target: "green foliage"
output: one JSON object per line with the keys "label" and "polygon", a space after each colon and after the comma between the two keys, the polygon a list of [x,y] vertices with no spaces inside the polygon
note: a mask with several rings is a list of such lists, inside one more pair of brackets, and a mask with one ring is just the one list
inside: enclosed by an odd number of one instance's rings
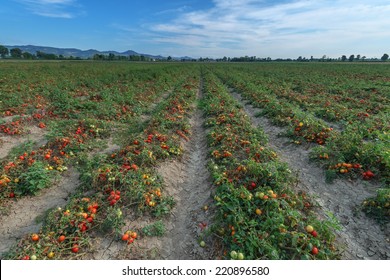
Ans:
{"label": "green foliage", "polygon": [[163,236],[165,233],[166,229],[164,223],[160,220],[157,221],[151,224],[147,225],[142,228],[142,231],[145,236]]}
{"label": "green foliage", "polygon": [[123,214],[120,208],[114,207],[109,207],[107,210],[106,216],[100,226],[100,229],[103,233],[107,234],[112,233],[120,234],[123,226],[125,225],[124,220]]}
{"label": "green foliage", "polygon": [[32,164],[26,171],[25,173],[21,174],[19,184],[17,190],[16,188],[16,193],[23,195],[35,195],[39,191],[49,186],[51,182],[51,177],[49,171],[45,167],[45,165],[41,162],[37,161]]}
{"label": "green foliage", "polygon": [[390,188],[383,188],[377,190],[377,195],[368,199],[366,199],[363,203],[363,211],[367,213],[369,215],[373,217],[382,223],[387,223],[390,219]]}
{"label": "green foliage", "polygon": [[[242,110],[230,115],[226,112],[232,112],[235,106],[233,98],[226,91],[212,73],[208,72],[205,76],[205,96],[203,105],[208,116],[207,123],[209,130],[208,138],[209,144],[213,150],[210,155],[212,159],[209,164],[216,187],[214,199],[217,207],[215,226],[217,234],[221,237],[228,252],[236,251],[244,254],[245,259],[337,259],[338,255],[333,246],[335,239],[334,229],[338,227],[331,221],[318,221],[308,208],[312,204],[309,197],[302,193],[295,194],[288,186],[294,185],[296,180],[292,175],[286,164],[279,161],[276,153],[264,147],[267,138],[261,137],[254,137],[256,129],[251,126],[249,119],[242,117]],[[321,238],[316,238],[305,231],[306,224],[313,224]],[[321,253],[315,256],[310,252],[314,246],[321,249]]]}

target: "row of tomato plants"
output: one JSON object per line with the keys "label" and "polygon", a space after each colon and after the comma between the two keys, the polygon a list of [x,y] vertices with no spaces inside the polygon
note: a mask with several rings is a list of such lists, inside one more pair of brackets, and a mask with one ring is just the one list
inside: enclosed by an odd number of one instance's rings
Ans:
{"label": "row of tomato plants", "polygon": [[[116,65],[104,64],[72,64],[58,65],[38,62],[31,64],[21,64],[16,67],[0,69],[5,72],[0,82],[0,115],[7,117],[7,120],[0,120],[0,132],[10,135],[23,134],[26,126],[37,125],[44,129],[47,119],[78,119],[91,118],[109,121],[128,121],[142,111],[143,104],[148,104],[155,90],[168,90],[172,81],[172,76],[179,75],[181,67],[147,66],[137,69],[141,66],[120,64]],[[145,93],[143,95],[137,94],[141,92]]]}
{"label": "row of tomato plants", "polygon": [[[254,105],[263,109],[262,114],[268,116],[278,124],[289,126],[288,135],[292,137],[295,143],[300,144],[304,142],[315,142],[321,146],[313,151],[312,157],[326,163],[324,164],[327,169],[336,169],[338,173],[343,174],[361,175],[362,179],[372,179],[362,174],[366,171],[371,170],[377,178],[387,182],[389,178],[388,170],[389,164],[386,152],[387,135],[385,125],[378,126],[376,137],[379,137],[375,143],[364,141],[364,135],[357,131],[357,126],[362,126],[362,123],[357,123],[354,127],[350,126],[342,132],[334,130],[328,124],[318,119],[308,110],[303,110],[298,106],[289,100],[281,99],[278,93],[288,90],[282,86],[258,85],[263,80],[262,75],[250,75],[245,72],[239,73],[236,71],[225,71],[221,76],[224,81],[240,91],[240,93]],[[344,168],[346,164],[356,167],[354,168]],[[267,82],[277,84],[275,79]],[[335,166],[339,163],[346,163],[341,166]]]}
{"label": "row of tomato plants", "polygon": [[127,145],[117,153],[108,156],[104,155],[98,155],[88,161],[85,152],[73,153],[74,159],[79,164],[81,185],[65,207],[52,210],[48,213],[43,227],[40,232],[25,237],[8,253],[7,258],[18,259],[65,259],[80,258],[82,254],[87,254],[92,238],[100,234],[114,234],[131,245],[138,236],[137,232],[131,229],[123,230],[124,222],[124,216],[131,215],[133,212],[143,216],[146,212],[156,216],[168,214],[173,203],[172,198],[163,196],[162,183],[153,168],[159,161],[180,154],[181,150],[179,145],[180,137],[184,137],[188,131],[187,111],[190,107],[188,102],[194,94],[197,85],[193,85],[194,79],[188,78],[183,81],[183,76],[188,76],[188,71],[176,77],[182,82],[173,81],[178,84],[170,97],[157,107],[153,116],[143,132],[139,132],[140,123],[136,121],[129,123],[131,132],[128,136]]}
{"label": "row of tomato plants", "polygon": [[[42,130],[42,134],[49,132],[47,145],[36,148],[28,141],[0,163],[0,204],[8,203],[9,199],[26,195],[34,195],[37,191],[50,185],[56,170],[62,172],[67,170],[67,162],[79,152],[93,148],[97,139],[103,139],[109,136],[114,125],[113,121],[118,121],[115,117],[107,121],[105,117],[91,119],[90,111],[84,108],[80,109],[79,115],[70,117],[69,109],[60,110],[67,106],[67,99],[44,97],[33,92],[25,92],[21,100],[22,106],[18,108],[11,107],[9,103],[3,102],[5,116],[11,110],[16,111],[19,115],[5,123],[3,126],[18,124],[17,133],[9,133],[14,137],[23,137],[28,135],[28,127],[38,124]],[[147,79],[143,83],[149,85],[136,88],[131,88],[129,93],[124,94],[131,96],[130,101],[124,104],[118,99],[112,107],[120,110],[122,119],[120,121],[133,121],[135,116],[140,115],[144,109],[139,103],[146,104],[150,103],[169,87],[173,85],[174,80],[169,81],[162,75],[151,84]],[[58,85],[46,85],[45,90],[49,92],[61,92],[60,96],[67,94],[73,99],[73,94],[58,88]],[[26,104],[30,98],[36,101],[28,103],[30,115],[25,112]],[[98,103],[99,108],[106,106],[106,100]],[[54,103],[56,99],[61,100],[62,103]],[[136,80],[141,80],[145,74],[141,75]],[[63,115],[59,116],[56,111],[61,111]],[[112,96],[121,95],[115,91]],[[84,95],[91,95],[87,90]],[[51,69],[53,76],[55,69]],[[28,69],[26,75],[31,74]],[[43,110],[47,114],[40,114]],[[84,103],[76,100],[75,102]]]}
{"label": "row of tomato plants", "polygon": [[[303,110],[310,112],[314,115],[329,122],[335,122],[340,125],[347,126],[351,124],[358,123],[366,129],[362,131],[367,139],[374,139],[376,127],[380,129],[384,127],[388,121],[388,117],[385,113],[387,107],[388,99],[386,95],[387,89],[385,85],[387,81],[386,68],[381,65],[369,66],[365,65],[358,68],[342,65],[318,65],[308,66],[296,64],[298,65],[278,66],[274,66],[271,72],[265,73],[265,75],[256,75],[256,70],[268,71],[264,69],[241,69],[253,82],[273,92],[278,98],[297,105]],[[276,79],[280,83],[275,83]]]}
{"label": "row of tomato plants", "polygon": [[[390,190],[387,186],[390,181],[390,161],[388,123],[386,126],[385,108],[386,104],[376,105],[377,101],[372,104],[382,109],[377,112],[374,121],[375,125],[367,120],[373,118],[353,119],[354,113],[350,112],[351,118],[345,120],[347,124],[344,130],[340,131],[332,129],[329,124],[316,117],[311,110],[302,110],[301,105],[295,104],[288,99],[281,98],[279,93],[288,91],[282,86],[275,86],[278,82],[273,79],[261,85],[263,77],[257,73],[248,74],[249,69],[239,73],[240,68],[229,71],[223,71],[219,69],[218,74],[228,85],[237,89],[244,98],[250,101],[253,105],[262,109],[262,114],[272,119],[276,124],[288,127],[286,135],[292,138],[294,143],[301,144],[306,142],[319,144],[310,152],[310,159],[324,167],[326,174],[326,178],[330,182],[339,177],[346,177],[354,179],[373,180],[384,186],[378,189],[377,196],[364,201],[362,206],[365,211],[382,220],[390,217]],[[369,136],[376,138],[372,141],[364,140]],[[324,102],[330,101],[322,96]],[[365,110],[371,110],[369,105]],[[300,95],[305,96],[305,92]]]}
{"label": "row of tomato plants", "polygon": [[263,131],[252,126],[250,120],[217,77],[210,72],[206,72],[205,77],[204,97],[202,105],[207,116],[206,125],[209,129],[208,140],[211,149],[210,160],[210,168],[216,188],[214,200],[217,206],[216,221],[214,228],[217,235],[222,239],[226,249],[226,258],[239,259],[332,259],[338,258],[338,252],[335,246],[335,230],[338,224],[330,217],[322,222],[313,212],[313,204],[305,193],[293,191],[294,179],[287,165],[279,161],[276,153],[266,146],[268,142]]}

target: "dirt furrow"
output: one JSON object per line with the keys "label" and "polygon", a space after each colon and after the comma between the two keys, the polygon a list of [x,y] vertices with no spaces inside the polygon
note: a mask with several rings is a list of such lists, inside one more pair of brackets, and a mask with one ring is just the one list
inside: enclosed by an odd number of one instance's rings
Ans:
{"label": "dirt furrow", "polygon": [[31,197],[23,197],[11,205],[8,211],[8,215],[4,215],[0,216],[0,234],[2,237],[0,241],[0,256],[7,252],[16,241],[26,234],[40,231],[42,224],[40,221],[47,211],[50,209],[66,205],[69,195],[73,193],[79,184],[79,173],[74,168],[70,168],[60,181],[50,188],[42,191],[37,196]]}
{"label": "dirt furrow", "polygon": [[372,219],[368,217],[358,209],[363,201],[374,195],[377,187],[370,183],[359,181],[336,180],[331,184],[325,183],[325,171],[309,162],[309,149],[304,149],[300,146],[292,145],[288,139],[280,136],[284,129],[273,125],[266,117],[255,117],[260,110],[246,103],[238,93],[231,91],[232,96],[242,104],[246,113],[251,119],[254,125],[263,129],[269,137],[269,146],[276,151],[282,160],[288,164],[292,170],[297,173],[299,182],[297,188],[313,196],[320,205],[319,215],[323,216],[327,216],[327,212],[331,212],[340,221],[341,229],[338,233],[340,242],[343,249],[343,259],[390,259],[390,229],[389,225],[382,227]]}
{"label": "dirt furrow", "polygon": [[[197,109],[190,120],[190,123],[192,128],[190,141],[184,143],[184,155],[181,161],[174,161],[161,165],[158,170],[166,185],[167,192],[175,198],[176,204],[171,217],[167,224],[167,235],[162,239],[161,256],[162,259],[207,259],[213,258],[212,246],[212,242],[211,238],[204,239],[206,246],[202,248],[199,243],[202,238],[202,232],[210,226],[212,217],[212,210],[208,207],[212,202],[211,196],[212,186],[209,173],[206,166],[208,152],[207,143],[205,130],[203,126],[204,121],[201,110]],[[201,96],[201,88],[199,91],[198,98]]]}
{"label": "dirt furrow", "polygon": [[29,132],[27,135],[15,136],[0,136],[0,160],[6,157],[13,148],[26,142],[29,141],[35,142],[35,146],[38,147],[45,145],[48,142],[45,138],[46,132],[41,129],[37,127],[32,127],[28,128]]}

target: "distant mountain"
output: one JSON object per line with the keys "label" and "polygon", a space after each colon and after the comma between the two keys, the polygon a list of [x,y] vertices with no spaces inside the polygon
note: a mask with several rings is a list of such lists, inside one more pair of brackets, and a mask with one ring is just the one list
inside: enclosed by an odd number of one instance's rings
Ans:
{"label": "distant mountain", "polygon": [[[130,50],[124,52],[110,51],[100,51],[93,49],[86,50],[82,50],[74,48],[59,48],[43,46],[25,45],[19,46],[6,46],[9,50],[13,48],[19,48],[24,52],[28,52],[35,55],[37,51],[43,52],[47,54],[54,54],[58,56],[71,57],[69,56],[78,57],[83,59],[92,58],[95,54],[106,55],[113,54],[117,56],[127,56],[134,55],[143,56],[155,59],[166,59],[166,57],[158,55],[143,54]],[[186,60],[191,58],[185,57]],[[183,59],[181,58],[175,58],[178,59]]]}

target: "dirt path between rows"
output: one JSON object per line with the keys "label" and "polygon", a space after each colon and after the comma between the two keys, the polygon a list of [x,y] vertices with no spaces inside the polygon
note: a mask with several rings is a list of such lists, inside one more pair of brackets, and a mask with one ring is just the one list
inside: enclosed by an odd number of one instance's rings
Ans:
{"label": "dirt path between rows", "polygon": [[261,110],[246,103],[239,94],[231,90],[232,95],[243,107],[245,112],[251,119],[254,125],[263,129],[268,136],[269,140],[269,146],[277,152],[282,161],[286,162],[292,170],[298,174],[299,183],[297,188],[313,196],[320,206],[319,215],[326,216],[326,212],[331,212],[339,221],[342,229],[337,233],[339,242],[344,249],[342,256],[343,259],[373,259],[377,260],[382,259],[390,259],[390,228],[388,224],[383,228],[376,222],[358,209],[362,202],[369,197],[375,195],[376,186],[368,182],[358,181],[337,180],[332,184],[325,183],[325,174],[324,170],[309,162],[309,149],[304,149],[303,147],[290,144],[288,138],[279,136],[285,129],[273,125],[266,117],[256,117],[257,113]]}
{"label": "dirt path between rows", "polygon": [[[208,149],[205,130],[203,126],[204,120],[201,110],[197,108],[190,120],[190,124],[192,128],[190,140],[184,144],[184,155],[181,161],[172,161],[162,165],[158,169],[159,174],[163,177],[167,192],[174,197],[177,204],[173,210],[172,217],[167,224],[167,235],[161,240],[161,259],[179,260],[198,259],[216,259],[213,250],[214,246],[212,237],[202,238],[202,231],[207,229],[212,223],[213,210],[210,206],[213,201],[211,197],[212,189],[212,185],[207,166]],[[199,244],[201,240],[205,240],[206,246],[202,248]],[[201,97],[202,83],[198,93],[198,99]]]}
{"label": "dirt path between rows", "polygon": [[4,215],[0,216],[0,234],[2,237],[0,240],[0,256],[7,252],[15,243],[18,240],[26,234],[38,232],[43,224],[38,220],[50,209],[66,205],[69,195],[73,193],[79,184],[79,173],[74,168],[70,168],[63,176],[61,180],[48,189],[42,190],[37,196],[29,197],[24,197],[11,204],[8,211],[10,215]]}
{"label": "dirt path between rows", "polygon": [[6,157],[13,148],[26,142],[29,141],[35,142],[35,146],[39,147],[45,145],[47,142],[46,138],[45,140],[46,130],[41,129],[37,127],[32,126],[32,127],[27,128],[29,132],[27,135],[14,136],[2,135],[0,137],[0,160]]}

